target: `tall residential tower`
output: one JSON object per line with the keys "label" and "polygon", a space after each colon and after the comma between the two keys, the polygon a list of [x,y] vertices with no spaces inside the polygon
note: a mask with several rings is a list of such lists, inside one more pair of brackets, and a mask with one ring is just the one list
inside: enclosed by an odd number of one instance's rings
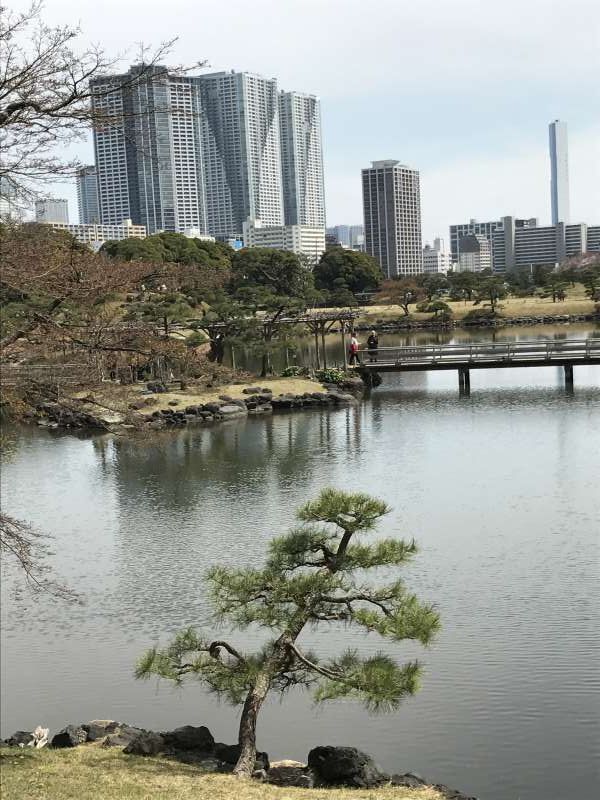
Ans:
{"label": "tall residential tower", "polygon": [[325,226],[325,217],[321,132],[320,103],[316,97],[295,92],[279,92],[279,102],[284,211],[286,225]]}
{"label": "tall residential tower", "polygon": [[181,232],[192,229],[221,238],[240,237],[246,219],[260,219],[265,227],[289,224],[324,225],[324,210],[319,99],[291,92],[279,93],[276,80],[241,72],[222,72],[198,76],[175,75],[160,67],[147,68],[134,65],[125,75],[110,76],[94,81],[93,105],[99,119],[94,134],[101,222],[115,224],[129,218],[152,233],[162,230]]}
{"label": "tall residential tower", "polygon": [[567,123],[556,120],[549,124],[549,146],[551,173],[551,213],[552,225],[556,225],[560,222],[568,224],[570,220],[569,195],[568,152]]}
{"label": "tall residential tower", "polygon": [[421,230],[420,189],[419,172],[406,166],[396,160],[372,161],[372,168],[362,169],[362,181],[366,252],[377,259],[386,278],[405,275],[414,275],[422,272],[423,264]]}
{"label": "tall residential tower", "polygon": [[89,224],[100,224],[100,214],[98,196],[97,172],[95,166],[91,166],[85,166],[77,170],[77,191],[79,222],[80,225]]}

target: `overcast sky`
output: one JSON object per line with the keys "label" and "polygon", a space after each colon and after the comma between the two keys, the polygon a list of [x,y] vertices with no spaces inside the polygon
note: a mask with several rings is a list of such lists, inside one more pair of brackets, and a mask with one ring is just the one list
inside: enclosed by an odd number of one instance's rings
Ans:
{"label": "overcast sky", "polygon": [[[548,123],[557,117],[568,122],[572,221],[600,224],[600,16],[597,0],[505,0],[501,4],[482,0],[183,0],[79,0],[46,0],[45,18],[51,24],[79,22],[86,37],[112,52],[130,51],[133,57],[136,42],[154,43],[178,36],[172,59],[176,64],[207,60],[212,70],[236,69],[277,77],[280,87],[316,94],[321,98],[328,225],[362,222],[360,169],[376,159],[395,158],[420,170],[424,242],[439,234],[448,240],[447,225],[474,217],[484,221],[508,214],[539,217],[541,223],[550,223]],[[75,193],[62,188],[61,196],[69,196],[73,220],[76,216]],[[92,162],[92,143],[78,152]]]}

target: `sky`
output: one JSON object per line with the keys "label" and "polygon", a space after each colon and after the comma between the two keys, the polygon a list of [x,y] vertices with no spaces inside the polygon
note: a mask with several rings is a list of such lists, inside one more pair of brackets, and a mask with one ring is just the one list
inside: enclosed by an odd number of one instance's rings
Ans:
{"label": "sky", "polygon": [[[280,88],[314,94],[321,98],[327,225],[362,223],[360,170],[374,160],[393,158],[420,170],[423,242],[440,235],[448,241],[448,225],[473,219],[485,220],[507,215],[539,218],[541,224],[550,224],[548,122],[558,118],[568,122],[571,221],[600,225],[600,11],[596,0],[506,0],[499,4],[483,0],[224,0],[218,4],[211,0],[79,0],[46,0],[44,16],[49,24],[80,24],[83,40],[100,43],[107,52],[123,54],[125,65],[134,59],[138,43],[153,44],[178,36],[169,63],[184,64],[207,61],[207,70],[237,69],[277,78]],[[72,221],[76,218],[75,187],[60,186],[55,194],[69,198]],[[91,140],[76,151],[84,159],[93,162]],[[7,0],[13,9],[25,5],[21,0]]]}

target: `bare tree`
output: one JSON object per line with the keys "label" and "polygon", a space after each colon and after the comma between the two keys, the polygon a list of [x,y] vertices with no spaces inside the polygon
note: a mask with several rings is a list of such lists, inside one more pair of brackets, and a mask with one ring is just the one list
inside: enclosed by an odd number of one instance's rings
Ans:
{"label": "bare tree", "polygon": [[44,592],[56,597],[71,600],[77,600],[78,596],[74,591],[59,583],[50,576],[50,568],[44,559],[50,554],[47,542],[50,537],[36,531],[29,525],[6,514],[0,512],[0,553],[3,557],[3,562],[7,556],[12,559],[23,573],[28,584],[35,592]]}
{"label": "bare tree", "polygon": [[[65,148],[75,141],[84,138],[93,124],[107,124],[107,120],[98,120],[91,103],[92,94],[99,94],[90,83],[115,70],[124,55],[108,56],[98,44],[76,49],[76,41],[81,35],[81,29],[69,25],[52,27],[44,23],[41,17],[43,6],[42,0],[34,0],[27,11],[18,14],[0,6],[0,145],[2,149],[0,176],[8,179],[16,192],[16,203],[29,203],[43,184],[72,176],[79,165],[77,160],[64,157]],[[141,45],[137,57],[140,67],[135,73],[124,76],[118,85],[106,86],[100,91],[106,94],[143,82],[160,80],[170,71],[182,72],[202,65],[167,67],[158,64],[171,52],[174,40],[163,42],[153,49]],[[112,114],[108,124],[119,123]]]}

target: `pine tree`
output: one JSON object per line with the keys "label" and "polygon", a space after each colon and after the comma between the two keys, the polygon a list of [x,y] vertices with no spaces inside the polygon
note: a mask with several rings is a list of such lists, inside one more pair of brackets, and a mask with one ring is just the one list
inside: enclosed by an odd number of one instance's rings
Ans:
{"label": "pine tree", "polygon": [[417,660],[400,665],[383,652],[364,658],[351,649],[336,658],[324,659],[299,647],[297,638],[309,626],[340,623],[353,626],[396,642],[412,638],[427,646],[439,627],[439,617],[433,605],[421,603],[399,579],[385,584],[366,580],[376,568],[402,566],[418,552],[414,540],[380,539],[369,545],[360,541],[389,510],[385,503],[364,494],[351,494],[327,488],[296,513],[302,524],[270,542],[267,561],[263,569],[213,567],[207,575],[217,622],[227,621],[241,630],[254,625],[267,630],[272,636],[259,652],[246,655],[226,641],[202,637],[193,629],[184,630],[164,649],[151,648],[138,662],[135,677],[146,678],[155,675],[180,683],[187,676],[193,676],[230,703],[243,706],[239,729],[240,756],[234,771],[241,777],[250,776],[255,764],[257,716],[269,691],[283,693],[295,686],[312,688],[317,702],[349,697],[363,702],[369,711],[395,710],[405,696],[417,691],[421,668]]}

